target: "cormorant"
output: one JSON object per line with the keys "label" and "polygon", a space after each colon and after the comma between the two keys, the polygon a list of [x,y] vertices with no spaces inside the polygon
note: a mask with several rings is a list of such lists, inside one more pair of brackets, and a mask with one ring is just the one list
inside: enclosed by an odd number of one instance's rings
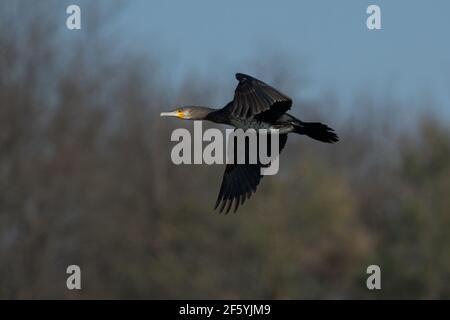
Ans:
{"label": "cormorant", "polygon": [[[279,148],[281,152],[287,140],[287,134],[291,132],[307,136],[316,140],[327,143],[336,143],[339,139],[334,130],[324,124],[317,122],[304,122],[287,113],[292,104],[292,100],[287,96],[263,82],[253,77],[238,72],[235,76],[239,83],[235,90],[234,99],[221,109],[214,109],[207,107],[191,106],[178,108],[170,112],[162,112],[160,116],[173,116],[181,119],[198,120],[207,120],[217,123],[226,124],[245,130],[252,128],[256,130],[274,128],[279,129]],[[226,213],[228,213],[234,201],[234,212],[247,199],[254,193],[262,177],[260,170],[263,165],[259,163],[255,164],[238,164],[227,164],[214,210],[221,204],[220,213],[226,208]]]}

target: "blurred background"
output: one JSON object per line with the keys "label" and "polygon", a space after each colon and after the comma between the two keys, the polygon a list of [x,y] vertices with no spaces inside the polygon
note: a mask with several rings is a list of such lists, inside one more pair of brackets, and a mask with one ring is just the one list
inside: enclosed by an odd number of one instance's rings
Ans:
{"label": "blurred background", "polygon": [[[189,299],[309,299],[450,298],[450,90],[450,44],[445,40],[450,26],[448,1],[332,1],[177,1],[53,1],[1,0],[0,13],[0,299],[51,298],[76,299],[108,298]],[[213,210],[224,167],[219,165],[174,166],[170,159],[172,129],[182,126],[192,130],[192,123],[160,118],[159,113],[180,105],[208,105],[221,107],[231,100],[236,82],[234,72],[246,72],[280,89],[296,101],[291,113],[304,120],[326,122],[338,132],[342,140],[335,145],[322,144],[299,136],[291,137],[281,157],[279,175],[264,178],[257,193],[235,215],[217,215]],[[373,263],[382,267],[382,290],[369,291],[366,287],[366,268]],[[369,31],[366,27],[367,5],[379,4],[382,12],[382,31]],[[66,268],[73,263],[82,269],[82,291],[66,289]],[[81,6],[81,30],[66,29],[66,7],[72,3]]]}

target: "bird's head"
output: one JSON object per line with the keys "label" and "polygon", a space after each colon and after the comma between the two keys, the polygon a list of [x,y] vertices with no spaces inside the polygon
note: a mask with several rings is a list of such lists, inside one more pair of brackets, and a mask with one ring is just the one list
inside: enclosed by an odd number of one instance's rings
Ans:
{"label": "bird's head", "polygon": [[187,107],[180,107],[175,109],[175,110],[168,112],[162,112],[161,111],[160,116],[174,117],[181,119],[190,120],[202,120],[206,118],[206,117],[213,109],[208,108],[204,107],[189,106]]}

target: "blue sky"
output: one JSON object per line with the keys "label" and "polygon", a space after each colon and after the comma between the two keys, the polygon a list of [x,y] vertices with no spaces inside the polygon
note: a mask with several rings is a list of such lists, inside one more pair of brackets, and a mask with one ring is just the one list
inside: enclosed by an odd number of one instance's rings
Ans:
{"label": "blue sky", "polygon": [[[441,111],[450,109],[450,0],[426,0],[299,0],[293,1],[241,0],[216,1],[210,0],[130,0],[123,3],[120,15],[116,19],[116,36],[124,43],[126,48],[160,56],[166,72],[172,75],[175,82],[191,72],[222,77],[227,86],[234,83],[233,73],[239,71],[259,75],[258,66],[269,65],[273,69],[289,67],[291,71],[307,78],[307,87],[302,92],[313,100],[327,92],[335,92],[342,103],[348,103],[357,93],[366,92],[378,97],[391,96],[396,99],[408,103],[421,99],[422,94],[435,99]],[[370,32],[366,27],[366,8],[370,3],[381,6],[382,30]],[[109,4],[116,2],[112,0],[102,2]]]}

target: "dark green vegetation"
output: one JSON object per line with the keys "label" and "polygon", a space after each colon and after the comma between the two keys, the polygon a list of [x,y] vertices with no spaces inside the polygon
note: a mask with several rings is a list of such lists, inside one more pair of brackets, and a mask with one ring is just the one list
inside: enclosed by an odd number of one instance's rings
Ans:
{"label": "dark green vegetation", "polygon": [[[71,33],[72,44],[59,45],[62,32],[52,19],[41,20],[50,10],[42,8],[38,24],[28,10],[18,10],[22,19],[4,17],[4,2],[0,6],[0,263],[0,298],[408,298],[450,298],[450,128],[440,119],[427,111],[429,101],[423,101],[422,112],[416,119],[410,116],[410,109],[389,100],[374,101],[365,95],[349,117],[338,108],[330,113],[331,99],[313,104],[298,102],[299,114],[309,120],[329,123],[338,128],[342,140],[336,147],[293,136],[284,152],[279,175],[265,180],[257,194],[266,200],[249,202],[235,215],[217,215],[212,212],[211,203],[197,198],[214,199],[218,191],[210,182],[220,180],[222,166],[173,166],[170,161],[170,127],[158,117],[160,111],[183,102],[216,104],[223,84],[201,76],[188,78],[180,90],[169,90],[157,59],[116,56],[110,39],[101,37],[94,30],[80,39]],[[82,292],[70,292],[65,288],[66,266],[77,263],[82,269]],[[377,263],[382,269],[382,291],[372,293],[365,288],[366,266]],[[266,79],[284,91],[295,92],[292,88],[276,81],[267,72]]]}

